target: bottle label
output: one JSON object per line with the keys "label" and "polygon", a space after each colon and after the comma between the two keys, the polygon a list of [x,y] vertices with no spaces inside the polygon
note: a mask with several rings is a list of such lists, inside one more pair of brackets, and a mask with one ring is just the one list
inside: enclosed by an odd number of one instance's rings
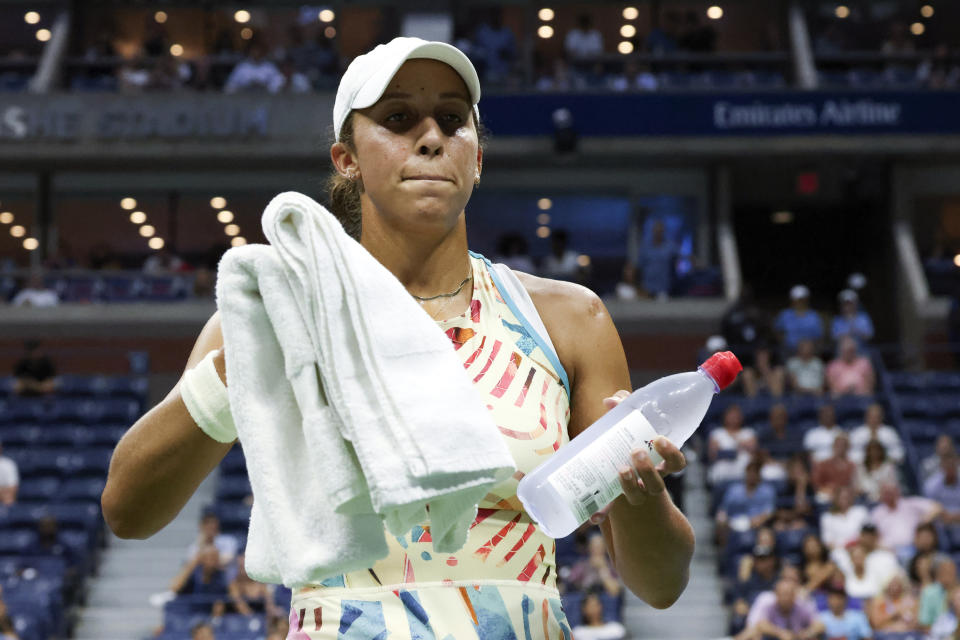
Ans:
{"label": "bottle label", "polygon": [[549,476],[546,480],[570,507],[580,523],[584,522],[594,513],[606,505],[623,492],[619,477],[619,470],[624,464],[633,468],[630,459],[630,452],[639,447],[645,447],[655,466],[662,460],[654,448],[652,442],[657,433],[640,411],[634,410],[600,436]]}

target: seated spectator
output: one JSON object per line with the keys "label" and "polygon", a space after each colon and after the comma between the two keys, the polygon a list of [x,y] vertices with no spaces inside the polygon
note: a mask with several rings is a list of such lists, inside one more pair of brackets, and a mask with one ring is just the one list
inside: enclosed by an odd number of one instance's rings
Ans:
{"label": "seated spectator", "polygon": [[831,336],[834,341],[838,341],[844,336],[851,336],[857,343],[858,348],[862,350],[873,337],[874,329],[870,317],[866,312],[859,309],[859,297],[853,289],[845,289],[838,294],[840,309],[840,314],[834,317],[832,323]]}
{"label": "seated spectator", "polygon": [[765,391],[775,398],[783,395],[785,386],[785,372],[777,356],[776,351],[763,345],[757,347],[753,356],[753,366],[744,368],[742,377],[745,392],[748,397],[755,397],[760,391]]}
{"label": "seated spectator", "polygon": [[238,540],[232,535],[220,533],[220,523],[219,518],[211,508],[206,508],[201,516],[198,538],[187,548],[187,558],[194,558],[200,549],[208,544],[216,547],[219,553],[220,561],[220,567],[224,569],[231,568],[231,574],[238,550]]}
{"label": "seated spectator", "polygon": [[236,577],[228,584],[228,592],[230,600],[227,604],[226,613],[238,613],[243,615],[266,614],[268,618],[274,618],[285,613],[278,611],[270,596],[270,592],[266,584],[252,580],[245,571],[244,554],[239,554],[236,559]]}
{"label": "seated spectator", "polygon": [[639,294],[636,283],[636,269],[634,265],[628,261],[623,266],[620,279],[615,287],[615,294],[617,299],[624,300],[633,300],[637,299]]}
{"label": "seated spectator", "polygon": [[812,593],[823,588],[836,571],[836,567],[829,558],[829,550],[817,534],[812,532],[804,537],[801,546],[802,561],[801,566],[801,574],[804,590],[808,593]]}
{"label": "seated spectator", "polygon": [[[755,540],[754,549],[761,548],[776,549],[776,532],[770,527],[765,526],[758,529],[756,533]],[[752,574],[754,566],[754,557],[752,553],[742,555],[737,570],[737,581],[744,582],[748,580]],[[744,617],[746,616],[746,612],[744,612]]]}
{"label": "seated spectator", "polygon": [[678,11],[671,9],[664,11],[658,25],[652,28],[646,39],[646,46],[650,53],[660,55],[674,53],[678,48],[678,42],[682,21],[681,15]]}
{"label": "seated spectator", "polygon": [[54,393],[57,387],[56,368],[51,358],[40,349],[40,341],[33,339],[29,339],[24,342],[26,354],[14,364],[13,371],[14,380],[13,393],[20,396],[41,396]]}
{"label": "seated spectator", "polygon": [[797,285],[790,289],[791,307],[780,312],[775,322],[775,329],[782,335],[782,344],[788,353],[796,352],[799,342],[806,339],[811,340],[817,343],[823,338],[823,330],[822,321],[818,313],[809,307],[810,296],[809,289],[803,285]]}
{"label": "seated spectator", "polygon": [[816,356],[814,342],[810,340],[801,340],[798,345],[797,353],[787,361],[786,368],[791,388],[794,392],[802,394],[818,395],[822,394],[824,385],[824,365],[822,360]]}
{"label": "seated spectator", "polygon": [[787,463],[786,484],[782,496],[793,496],[792,505],[788,506],[782,504],[777,507],[772,524],[775,530],[798,529],[807,528],[806,518],[811,515],[815,496],[810,479],[810,475],[807,469],[804,454],[799,452],[792,456]]}
{"label": "seated spectator", "polygon": [[894,484],[899,485],[899,476],[897,468],[892,461],[887,459],[886,450],[879,440],[874,440],[867,444],[866,456],[862,463],[857,466],[856,486],[859,492],[871,503],[877,503],[881,498],[881,489],[886,484]]}
{"label": "seated spectator", "polygon": [[[749,559],[749,568],[745,575],[739,575],[736,583],[733,588],[733,615],[731,621],[729,633],[735,635],[744,629],[750,609],[756,598],[760,593],[773,590],[777,579],[780,567],[779,559],[775,553],[773,544],[762,545],[758,544],[754,548],[750,556],[745,556],[745,560]],[[770,532],[772,541],[776,542],[770,529],[763,529]],[[741,563],[741,571],[745,568]]]}
{"label": "seated spectator", "polygon": [[842,548],[858,540],[862,529],[869,519],[869,512],[865,506],[854,504],[854,491],[851,485],[839,485],[833,489],[833,500],[829,510],[822,513],[820,517],[820,531],[824,544],[831,549]]}
{"label": "seated spectator", "polygon": [[850,435],[851,445],[850,457],[855,462],[860,462],[864,460],[867,444],[872,440],[878,440],[883,446],[888,457],[894,462],[898,464],[903,461],[904,453],[902,442],[896,430],[892,427],[883,423],[884,413],[882,406],[878,404],[872,404],[865,411],[864,424],[852,430]]}
{"label": "seated spectator", "polygon": [[888,550],[879,548],[877,528],[872,524],[867,524],[862,528],[859,542],[848,547],[837,547],[831,553],[831,559],[843,575],[846,592],[851,597],[860,599],[872,597],[878,593],[880,584],[893,572],[900,569],[896,556]]}
{"label": "seated spectator", "polygon": [[502,7],[490,8],[487,16],[476,29],[475,34],[476,56],[481,63],[481,78],[493,84],[505,82],[509,77],[513,64],[517,57],[516,37],[512,30],[503,23]]}
{"label": "seated spectator", "polygon": [[57,293],[44,284],[42,272],[36,271],[31,272],[25,285],[12,299],[11,304],[16,307],[22,306],[31,307],[50,307],[57,306],[60,301]]}
{"label": "seated spectator", "polygon": [[918,602],[912,591],[909,581],[902,571],[895,571],[883,584],[879,593],[871,599],[866,608],[867,614],[872,628],[879,632],[907,632],[919,630],[918,617]]}
{"label": "seated spectator", "polygon": [[760,429],[758,435],[759,446],[769,452],[772,458],[784,464],[794,453],[802,451],[802,434],[799,430],[790,428],[789,421],[789,413],[785,404],[777,403],[770,408],[768,419],[768,424]]}
{"label": "seated spectator", "polygon": [[820,407],[818,414],[819,424],[804,435],[804,449],[808,451],[814,464],[834,455],[833,444],[835,438],[841,433],[847,434],[837,423],[834,407],[828,403]]}
{"label": "seated spectator", "polygon": [[772,486],[761,482],[760,470],[762,466],[756,461],[751,461],[746,468],[744,480],[735,482],[728,487],[719,506],[716,516],[717,533],[719,545],[724,548],[730,530],[744,531],[762,526],[772,517],[776,506],[776,493]]}
{"label": "seated spectator", "polygon": [[646,296],[654,298],[663,299],[669,296],[673,283],[674,268],[677,257],[677,250],[673,243],[666,237],[666,230],[662,221],[658,220],[651,225],[650,236],[643,244],[637,265],[642,273],[641,280],[642,289]]}
{"label": "seated spectator", "polygon": [[272,93],[309,93],[312,89],[311,83],[307,76],[296,69],[294,62],[291,57],[284,57],[280,62],[278,67],[280,75],[268,89]]}
{"label": "seated spectator", "polygon": [[587,557],[579,560],[572,566],[565,580],[568,587],[573,590],[586,591],[596,588],[604,589],[610,595],[617,596],[622,592],[622,586],[618,574],[608,555],[603,537],[598,532],[589,537],[587,552]]}
{"label": "seated spectator", "polygon": [[959,534],[960,532],[960,482],[958,475],[958,465],[960,461],[956,454],[947,453],[940,457],[941,465],[941,470],[927,479],[923,486],[923,496],[936,501],[942,505],[943,509],[942,522]]}
{"label": "seated spectator", "polygon": [[912,582],[922,588],[934,581],[933,566],[940,561],[950,557],[940,551],[939,538],[936,527],[930,523],[918,525],[914,538],[914,554],[907,564],[908,574]]}
{"label": "seated spectator", "polygon": [[603,603],[598,594],[593,592],[587,594],[581,602],[581,624],[577,625],[572,631],[577,640],[621,640],[627,637],[625,627],[618,621],[605,621]]}
{"label": "seated spectator", "polygon": [[941,458],[947,455],[957,456],[958,454],[952,438],[949,434],[941,434],[936,439],[934,451],[931,455],[922,460],[920,466],[920,481],[924,482],[933,475],[941,470]]}
{"label": "seated spectator", "polygon": [[498,241],[498,251],[497,256],[494,261],[503,263],[514,270],[530,274],[536,273],[536,268],[529,254],[528,244],[523,235],[517,233],[503,234]]}
{"label": "seated spectator", "polygon": [[937,560],[932,566],[934,581],[924,586],[921,592],[918,618],[919,624],[924,631],[929,631],[938,618],[948,611],[948,594],[958,586],[956,565],[952,559],[948,557]]}
{"label": "seated spectator", "polygon": [[567,32],[564,41],[564,52],[571,61],[578,62],[599,57],[603,54],[604,49],[602,33],[593,26],[593,22],[589,14],[581,14],[578,18],[576,27]]}
{"label": "seated spectator", "polygon": [[610,77],[608,81],[608,85],[611,90],[619,92],[630,91],[655,91],[659,85],[659,81],[656,75],[650,71],[648,66],[638,64],[635,60],[629,59],[624,63],[623,72]]}
{"label": "seated spectator", "polygon": [[16,501],[19,488],[19,469],[16,461],[9,457],[2,455],[3,451],[2,442],[0,442],[0,504],[7,506],[13,505]]}
{"label": "seated spectator", "polygon": [[551,252],[543,260],[540,271],[543,277],[572,281],[577,279],[580,269],[577,252],[568,247],[569,236],[565,229],[555,229],[551,235]]}
{"label": "seated spectator", "polygon": [[954,640],[957,638],[958,624],[958,619],[960,619],[960,588],[954,588],[948,595],[948,606],[944,612],[933,624],[928,635],[928,640]]}
{"label": "seated spectator", "polygon": [[871,521],[876,525],[879,536],[879,541],[882,546],[895,552],[904,562],[908,561],[915,551],[913,543],[916,530],[919,525],[929,523],[937,519],[942,514],[942,507],[935,501],[919,496],[902,497],[898,485],[892,483],[881,486],[881,502],[871,510]]}
{"label": "seated spectator", "polygon": [[849,336],[845,336],[840,339],[839,346],[839,355],[827,365],[826,375],[828,387],[833,396],[847,394],[865,396],[873,395],[876,380],[872,365],[867,357],[860,355],[855,340]]}
{"label": "seated spectator", "polygon": [[873,637],[873,632],[863,611],[848,608],[849,599],[844,588],[832,587],[827,590],[827,601],[828,609],[819,614],[819,618],[825,629],[825,635],[827,639],[868,640]]}
{"label": "seated spectator", "polygon": [[267,50],[263,43],[257,40],[251,40],[246,57],[234,67],[227,79],[224,89],[225,93],[250,92],[258,91],[275,93],[284,82],[282,74],[273,62],[266,58]]}
{"label": "seated spectator", "polygon": [[724,411],[722,427],[711,431],[708,442],[709,480],[713,485],[743,478],[745,469],[756,447],[756,437],[752,428],[743,427],[743,413],[738,405],[732,405]]}
{"label": "seated spectator", "polygon": [[194,625],[191,629],[191,640],[215,640],[215,637],[212,626],[206,622],[201,622]]}
{"label": "seated spectator", "polygon": [[[171,583],[170,590],[177,595],[198,595],[209,596],[213,599],[211,615],[222,615],[225,609],[224,604],[228,597],[227,581],[224,571],[220,568],[219,559],[219,553],[214,545],[208,544],[201,547],[195,556],[183,566],[180,572]],[[205,608],[208,603],[204,603],[200,606]]]}
{"label": "seated spectator", "polygon": [[173,272],[185,271],[189,267],[181,258],[174,254],[167,244],[161,248],[153,252],[144,262],[142,266],[142,272],[153,275],[161,275]]}
{"label": "seated spectator", "polygon": [[74,567],[78,559],[72,549],[63,544],[59,540],[59,524],[56,518],[52,516],[43,516],[36,523],[37,539],[24,555],[53,556],[63,558],[69,567]]}
{"label": "seated spectator", "polygon": [[746,630],[737,636],[738,640],[759,640],[766,636],[781,638],[813,638],[823,632],[823,624],[816,619],[816,607],[807,599],[801,599],[798,592],[799,586],[795,580],[782,579],[777,582],[774,590],[775,598],[771,600],[758,597],[748,616]]}
{"label": "seated spectator", "polygon": [[830,500],[838,487],[856,487],[857,467],[849,458],[849,439],[846,433],[840,433],[833,441],[833,456],[814,464],[812,475],[813,485],[817,493],[818,501],[825,502]]}

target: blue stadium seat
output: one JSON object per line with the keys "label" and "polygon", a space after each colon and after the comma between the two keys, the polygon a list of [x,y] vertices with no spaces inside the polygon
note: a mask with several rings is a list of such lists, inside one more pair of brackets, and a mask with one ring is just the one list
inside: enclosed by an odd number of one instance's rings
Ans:
{"label": "blue stadium seat", "polygon": [[116,376],[108,379],[107,382],[106,390],[109,395],[121,397],[129,397],[141,401],[146,401],[149,390],[149,379],[144,376]]}
{"label": "blue stadium seat", "polygon": [[0,440],[7,449],[36,447],[42,443],[44,438],[47,425],[39,425],[30,423],[6,424],[0,430]]}
{"label": "blue stadium seat", "polygon": [[229,475],[246,475],[246,463],[243,451],[240,446],[234,446],[221,461],[219,465],[222,473]]}
{"label": "blue stadium seat", "polygon": [[927,420],[913,419],[905,419],[902,426],[904,430],[911,438],[915,442],[933,442],[943,431],[939,423]]}
{"label": "blue stadium seat", "polygon": [[932,371],[928,373],[927,385],[935,389],[940,392],[947,392],[951,391],[955,392],[960,391],[960,372],[956,371]]}
{"label": "blue stadium seat", "polygon": [[623,591],[617,596],[613,596],[605,592],[600,594],[600,598],[603,604],[605,621],[615,621],[622,622],[622,614],[624,599]]}
{"label": "blue stadium seat", "polygon": [[31,575],[29,570],[33,569],[35,575],[49,579],[62,578],[67,568],[66,560],[62,557],[51,555],[26,555],[19,554],[0,556],[0,580],[5,580],[10,577],[22,575]]}
{"label": "blue stadium seat", "polygon": [[141,416],[141,406],[139,401],[128,398],[109,398],[101,401],[101,412],[99,419],[103,421],[116,422],[132,424]]}
{"label": "blue stadium seat", "polygon": [[215,630],[219,633],[225,634],[229,637],[233,637],[240,634],[257,633],[264,634],[266,630],[266,617],[255,615],[247,616],[239,614],[224,614],[215,626]]}
{"label": "blue stadium seat", "polygon": [[561,599],[562,605],[571,628],[580,625],[582,621],[580,609],[584,594],[578,591],[571,591],[561,595]]}
{"label": "blue stadium seat", "polygon": [[291,590],[283,585],[277,585],[274,590],[273,598],[275,604],[285,610],[289,610],[291,606],[292,594]]}
{"label": "blue stadium seat", "polygon": [[251,510],[251,507],[240,502],[221,502],[216,505],[216,512],[220,519],[221,528],[224,532],[229,533],[238,530],[242,532],[246,532],[248,528]]}
{"label": "blue stadium seat", "polygon": [[71,458],[70,467],[70,475],[77,477],[106,477],[113,450],[108,448],[91,448],[86,450],[76,452]]}
{"label": "blue stadium seat", "polygon": [[216,499],[219,501],[239,500],[252,493],[249,481],[247,477],[220,477],[216,492]]}
{"label": "blue stadium seat", "polygon": [[189,633],[193,626],[208,619],[205,614],[189,613],[174,609],[165,612],[164,619],[164,633]]}
{"label": "blue stadium seat", "polygon": [[756,532],[751,529],[744,531],[731,531],[727,540],[726,553],[732,555],[751,551],[754,546],[756,538]]}
{"label": "blue stadium seat", "polygon": [[834,402],[835,411],[837,420],[841,422],[850,419],[856,419],[858,424],[862,424],[864,415],[867,407],[876,401],[873,397],[869,397],[845,395],[837,398]]}
{"label": "blue stadium seat", "polygon": [[61,503],[76,502],[93,502],[99,504],[105,484],[105,479],[101,478],[77,478],[65,482],[63,487],[56,497],[56,501]]}
{"label": "blue stadium seat", "polygon": [[933,409],[929,398],[925,396],[901,396],[899,400],[902,415],[906,418],[920,418],[935,417]]}
{"label": "blue stadium seat", "polygon": [[36,542],[37,535],[34,531],[25,529],[14,529],[12,530],[0,530],[0,554],[26,554],[27,550]]}
{"label": "blue stadium seat", "polygon": [[578,559],[579,555],[576,548],[575,535],[570,533],[570,535],[556,539],[556,561],[559,566],[570,566]]}
{"label": "blue stadium seat", "polygon": [[20,503],[50,502],[57,494],[61,485],[61,480],[59,476],[42,476],[40,477],[30,477],[22,478],[19,486],[17,498]]}
{"label": "blue stadium seat", "polygon": [[889,372],[891,383],[897,393],[906,394],[922,392],[926,390],[927,382],[927,375],[924,373],[918,373],[905,371]]}
{"label": "blue stadium seat", "polygon": [[192,276],[182,275],[172,276],[150,276],[142,279],[144,288],[141,299],[147,301],[169,301],[183,299],[188,297],[193,287]]}
{"label": "blue stadium seat", "polygon": [[131,302],[139,299],[144,289],[144,283],[142,279],[128,275],[120,276],[104,276],[104,299],[111,302]]}
{"label": "blue stadium seat", "polygon": [[786,402],[790,417],[792,423],[803,420],[809,420],[816,421],[818,409],[821,402],[818,398],[806,395],[795,395]]}
{"label": "blue stadium seat", "polygon": [[63,424],[74,423],[92,424],[100,420],[100,409],[98,400],[87,398],[57,398],[54,403],[52,411],[46,417],[46,422]]}
{"label": "blue stadium seat", "polygon": [[796,554],[800,552],[803,539],[810,531],[807,529],[788,529],[776,533],[776,543],[777,553],[782,556],[790,554]]}

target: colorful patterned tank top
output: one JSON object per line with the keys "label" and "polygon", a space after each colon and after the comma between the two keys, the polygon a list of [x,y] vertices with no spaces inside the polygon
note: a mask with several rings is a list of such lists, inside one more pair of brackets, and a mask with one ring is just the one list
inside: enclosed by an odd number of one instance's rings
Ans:
{"label": "colorful patterned tank top", "polygon": [[516,494],[518,481],[568,441],[569,396],[562,381],[566,375],[550,364],[556,355],[545,353],[530,327],[515,314],[497,287],[484,258],[472,253],[473,295],[469,308],[461,315],[438,323],[461,358],[466,371],[484,398],[516,462],[517,473],[492,488],[480,504],[464,548],[453,554],[435,554],[427,522],[400,537],[386,534],[390,554],[366,570],[349,572],[292,593],[289,640],[389,638],[393,640],[537,640],[541,639],[570,640],[571,635],[556,586],[555,541],[544,533],[524,510]]}

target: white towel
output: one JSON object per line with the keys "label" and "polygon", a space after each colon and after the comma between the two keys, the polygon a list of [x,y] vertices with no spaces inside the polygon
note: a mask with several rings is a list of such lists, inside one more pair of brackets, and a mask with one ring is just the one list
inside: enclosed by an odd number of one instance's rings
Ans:
{"label": "white towel", "polygon": [[235,247],[224,254],[218,269],[217,294],[225,345],[231,411],[246,457],[255,499],[248,538],[247,571],[256,579],[296,587],[347,571],[368,567],[387,554],[383,525],[396,536],[429,519],[436,551],[453,552],[464,545],[479,502],[491,486],[514,473],[514,462],[482,400],[471,385],[446,336],[410,296],[396,278],[342,230],[338,221],[315,201],[298,193],[284,193],[271,200],[261,220],[270,244]]}

